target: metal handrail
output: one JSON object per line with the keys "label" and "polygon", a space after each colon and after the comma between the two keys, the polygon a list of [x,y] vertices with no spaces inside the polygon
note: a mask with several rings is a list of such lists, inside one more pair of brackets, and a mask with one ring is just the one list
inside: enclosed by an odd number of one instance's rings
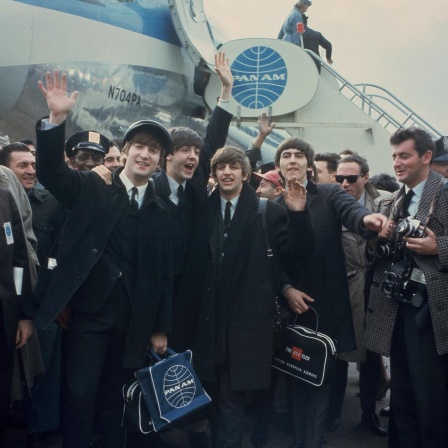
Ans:
{"label": "metal handrail", "polygon": [[[356,104],[365,112],[385,128],[391,125],[396,129],[404,127],[407,122],[412,118],[412,123],[417,125],[428,132],[435,140],[443,135],[441,133],[394,95],[382,87],[372,84],[352,84],[339,73],[335,70],[325,61],[310,50],[304,49],[309,53],[311,57],[318,60],[325,69],[335,77],[338,82],[340,91],[351,101]],[[396,110],[406,115],[405,119],[401,121],[387,111],[376,102],[372,98],[379,98],[386,101]],[[387,94],[390,98],[375,94],[370,94],[366,93],[367,87],[371,87],[376,88]],[[350,97],[348,92],[342,91],[347,88],[352,96]],[[355,102],[358,100],[362,103],[359,105]],[[361,91],[358,87],[362,87]]]}

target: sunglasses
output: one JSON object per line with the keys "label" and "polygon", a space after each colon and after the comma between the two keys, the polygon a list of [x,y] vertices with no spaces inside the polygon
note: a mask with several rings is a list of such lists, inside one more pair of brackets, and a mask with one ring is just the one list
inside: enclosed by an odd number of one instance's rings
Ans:
{"label": "sunglasses", "polygon": [[351,184],[355,183],[358,179],[359,177],[363,177],[365,175],[363,174],[359,174],[357,175],[346,175],[348,176],[340,175],[336,175],[335,178],[337,183],[341,184],[345,181],[343,180],[347,180],[347,182]]}

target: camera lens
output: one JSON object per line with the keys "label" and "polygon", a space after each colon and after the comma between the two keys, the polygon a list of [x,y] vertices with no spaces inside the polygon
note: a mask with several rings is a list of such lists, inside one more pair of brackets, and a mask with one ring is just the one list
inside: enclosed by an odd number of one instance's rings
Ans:
{"label": "camera lens", "polygon": [[414,229],[412,225],[407,221],[403,221],[405,220],[399,222],[396,228],[397,233],[401,234],[399,235],[407,236],[412,233]]}
{"label": "camera lens", "polygon": [[376,256],[381,259],[384,259],[389,257],[391,253],[391,248],[390,246],[385,244],[386,245],[381,245],[377,246],[376,252]]}

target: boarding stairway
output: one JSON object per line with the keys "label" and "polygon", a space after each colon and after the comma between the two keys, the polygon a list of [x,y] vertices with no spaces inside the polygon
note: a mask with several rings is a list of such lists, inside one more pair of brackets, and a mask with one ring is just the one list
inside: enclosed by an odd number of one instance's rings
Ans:
{"label": "boarding stairway", "polygon": [[[331,74],[338,81],[340,93],[342,93],[371,117],[379,123],[387,130],[392,133],[399,128],[404,128],[412,126],[416,126],[428,132],[434,139],[438,139],[442,134],[396,96],[386,89],[378,85],[365,83],[352,84],[322,59],[318,58],[325,70]],[[308,50],[304,50],[314,58],[317,58],[316,54]],[[379,104],[384,102],[385,106]]]}

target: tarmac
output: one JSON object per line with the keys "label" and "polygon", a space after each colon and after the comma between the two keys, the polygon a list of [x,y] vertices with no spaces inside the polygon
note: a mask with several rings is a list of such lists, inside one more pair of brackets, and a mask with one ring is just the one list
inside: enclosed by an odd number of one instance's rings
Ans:
{"label": "tarmac", "polygon": [[[355,364],[350,364],[347,389],[339,428],[335,432],[327,434],[328,441],[322,448],[387,448],[387,437],[381,437],[374,434],[360,422],[361,413],[359,399],[357,395],[359,389],[358,380],[358,374]],[[7,430],[2,448],[27,448],[26,441],[26,429],[11,429]],[[265,448],[289,448],[293,441],[292,436],[285,433],[277,431],[271,427],[269,440]],[[163,434],[164,441],[177,448],[190,448],[186,432],[178,428],[168,433]],[[243,448],[253,448],[250,442],[250,432],[254,423],[253,418],[248,416],[245,423],[246,430]],[[48,448],[61,448],[61,435],[57,433],[48,437]],[[389,403],[389,394],[382,400],[377,402],[377,412]],[[384,424],[388,423],[387,418],[380,417]]]}

